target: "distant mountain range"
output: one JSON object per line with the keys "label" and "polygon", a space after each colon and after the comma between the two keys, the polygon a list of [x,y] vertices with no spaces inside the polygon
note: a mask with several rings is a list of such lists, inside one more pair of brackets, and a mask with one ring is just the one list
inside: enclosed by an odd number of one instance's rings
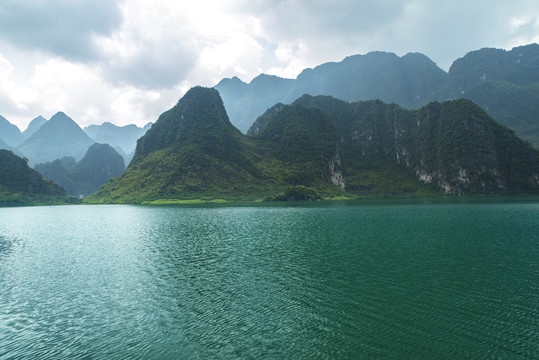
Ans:
{"label": "distant mountain range", "polygon": [[264,124],[255,122],[251,136],[243,135],[231,124],[218,92],[214,89],[197,87],[188,91],[176,106],[162,114],[154,125],[138,142],[134,158],[124,173],[88,198],[89,202],[129,202],[134,203],[181,199],[232,199],[236,200],[273,199],[300,200],[344,196],[383,195],[488,194],[539,193],[539,151],[517,137],[509,130],[493,121],[483,110],[469,100],[434,102],[417,110],[406,110],[397,105],[374,101],[348,103],[328,96],[304,96],[290,105],[278,105],[263,116]]}
{"label": "distant mountain range", "polygon": [[23,131],[22,134],[25,139],[27,139],[33,134],[43,125],[47,122],[47,120],[41,116],[37,116],[39,117],[34,118],[29,124],[26,130]]}
{"label": "distant mountain range", "polygon": [[92,138],[96,142],[110,145],[115,148],[118,147],[127,155],[133,153],[136,147],[137,140],[145,134],[147,130],[151,127],[152,123],[148,123],[142,128],[132,124],[124,126],[118,126],[108,122],[106,122],[100,125],[91,125],[84,128],[85,133]]}
{"label": "distant mountain range", "polygon": [[26,130],[21,133],[17,127],[0,115],[0,149],[8,149],[20,156],[27,157],[31,165],[38,163],[56,160],[66,156],[72,156],[79,159],[84,155],[90,145],[97,142],[112,145],[124,159],[125,163],[129,163],[133,156],[137,139],[144,135],[151,126],[151,121],[142,128],[132,124],[124,126],[119,126],[106,122],[100,125],[91,125],[82,130],[77,123],[61,111],[53,116],[49,122],[41,116],[34,118],[29,124]]}
{"label": "distant mountain range", "polygon": [[400,57],[392,53],[378,52],[351,56],[338,63],[326,63],[311,69],[306,69],[295,79],[286,79],[263,74],[246,83],[237,78],[224,79],[214,87],[219,90],[232,123],[245,134],[255,119],[276,103],[290,104],[303,95],[326,95],[347,101],[380,100],[387,103],[394,103],[408,109],[416,109],[434,101],[442,101],[461,98],[466,98],[475,102],[492,117],[503,125],[507,126],[539,148],[539,45],[532,44],[515,48],[510,51],[495,49],[483,49],[471,52],[454,62],[447,74],[425,55],[413,53]]}
{"label": "distant mountain range", "polygon": [[52,161],[67,156],[72,156],[78,160],[82,158],[88,149],[94,142],[78,125],[75,121],[62,112],[58,112],[50,120],[45,123],[17,148],[28,158],[31,165],[43,162]]}
{"label": "distant mountain range", "polygon": [[125,169],[124,161],[121,155],[113,148],[107,144],[100,144],[94,143],[88,150],[84,157],[78,162],[72,157],[65,157],[49,162],[38,164],[34,167],[42,176],[53,181],[64,188],[68,194],[77,197],[81,195],[86,196],[98,190],[100,186],[106,183],[112,178],[119,176]]}

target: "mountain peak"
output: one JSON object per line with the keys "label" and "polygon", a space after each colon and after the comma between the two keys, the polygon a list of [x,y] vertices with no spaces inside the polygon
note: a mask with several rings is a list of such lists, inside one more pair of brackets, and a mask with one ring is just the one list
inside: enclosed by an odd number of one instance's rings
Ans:
{"label": "mountain peak", "polygon": [[137,156],[170,146],[195,141],[201,141],[205,143],[213,142],[217,144],[231,138],[239,132],[230,122],[219,93],[216,89],[197,86],[189,90],[178,102],[175,106],[161,115],[157,121],[137,143]]}
{"label": "mountain peak", "polygon": [[31,121],[27,127],[27,129],[22,132],[23,136],[26,138],[28,138],[44,124],[48,121],[44,117],[40,115],[39,115]]}
{"label": "mountain peak", "polygon": [[212,122],[216,121],[229,123],[223,103],[218,91],[213,88],[207,88],[198,86],[190,89],[179,101],[177,105],[178,109],[180,112],[180,119],[181,121],[185,120],[187,122],[195,120],[197,121]]}
{"label": "mountain peak", "polygon": [[56,121],[65,120],[69,120],[73,122],[75,121],[73,120],[63,112],[61,111],[60,111],[53,115],[49,121]]}
{"label": "mountain peak", "polygon": [[85,154],[87,149],[94,142],[79,126],[75,121],[62,112],[57,112],[50,120],[45,123],[27,139],[21,144],[20,149],[30,160],[31,164],[49,161],[69,155],[79,159]]}
{"label": "mountain peak", "polygon": [[231,77],[233,78],[223,78],[219,83],[217,86],[239,86],[246,85],[246,83],[244,82],[236,76]]}

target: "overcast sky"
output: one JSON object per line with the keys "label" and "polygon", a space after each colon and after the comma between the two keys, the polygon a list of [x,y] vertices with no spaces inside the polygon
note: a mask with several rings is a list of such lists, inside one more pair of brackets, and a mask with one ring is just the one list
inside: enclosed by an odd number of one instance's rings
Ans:
{"label": "overcast sky", "polygon": [[506,49],[539,41],[539,2],[535,0],[437,0],[189,0],[0,0],[0,114],[24,130],[31,119],[40,114],[47,118],[62,110],[82,126],[108,121],[120,125],[134,123],[141,126],[150,121],[154,122],[161,113],[171,107],[192,85],[213,86],[225,77],[237,76],[247,83],[260,72],[295,78],[302,69],[330,61],[340,61],[346,56],[377,51],[393,52],[400,56],[410,52],[422,52],[447,71],[453,61],[471,51],[486,47]]}

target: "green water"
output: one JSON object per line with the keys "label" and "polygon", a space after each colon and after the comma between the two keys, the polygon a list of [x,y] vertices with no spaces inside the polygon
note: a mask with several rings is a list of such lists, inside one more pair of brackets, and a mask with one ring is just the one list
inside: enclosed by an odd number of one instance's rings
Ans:
{"label": "green water", "polygon": [[281,205],[152,207],[136,206],[67,206],[0,209],[0,359],[244,359],[449,358],[498,358],[539,359],[539,198],[517,199],[378,201]]}

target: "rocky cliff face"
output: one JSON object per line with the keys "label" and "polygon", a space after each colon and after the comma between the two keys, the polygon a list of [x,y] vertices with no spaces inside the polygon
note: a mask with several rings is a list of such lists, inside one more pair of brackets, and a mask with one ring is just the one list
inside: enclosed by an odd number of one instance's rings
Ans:
{"label": "rocky cliff face", "polygon": [[[422,182],[434,185],[444,193],[457,194],[483,193],[488,194],[534,192],[538,190],[539,160],[538,152],[527,143],[519,139],[508,129],[496,123],[478,106],[467,100],[460,100],[441,103],[432,103],[416,111],[405,110],[395,105],[389,105],[376,101],[348,103],[329,97],[316,97],[304,96],[296,101],[307,106],[316,107],[332,116],[339,128],[340,146],[347,169],[353,168],[372,167],[374,163],[387,162],[394,163],[411,172]],[[346,182],[347,172],[343,173]]]}

